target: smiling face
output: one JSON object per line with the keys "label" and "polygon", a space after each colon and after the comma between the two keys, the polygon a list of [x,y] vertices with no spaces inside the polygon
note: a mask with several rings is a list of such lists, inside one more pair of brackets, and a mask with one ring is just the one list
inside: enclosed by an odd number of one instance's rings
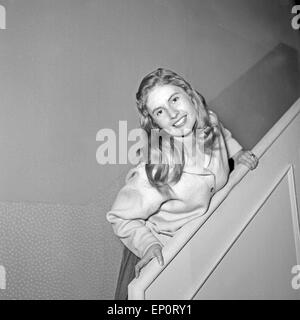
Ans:
{"label": "smiling face", "polygon": [[[148,94],[146,105],[149,113],[154,121],[158,126],[169,134],[176,137],[182,136],[186,136],[192,133],[193,128],[197,119],[197,110],[190,96],[180,87],[172,85],[156,85]],[[200,105],[200,119],[197,120],[202,128],[206,125],[207,113],[204,107]]]}

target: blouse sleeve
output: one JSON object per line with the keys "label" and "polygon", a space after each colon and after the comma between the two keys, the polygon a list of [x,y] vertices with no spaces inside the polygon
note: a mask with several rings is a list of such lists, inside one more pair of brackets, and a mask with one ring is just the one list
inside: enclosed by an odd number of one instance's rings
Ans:
{"label": "blouse sleeve", "polygon": [[234,139],[230,131],[227,129],[220,123],[221,128],[224,138],[227,149],[228,154],[228,158],[229,158],[233,157],[236,153],[243,149],[243,148],[236,139]]}
{"label": "blouse sleeve", "polygon": [[151,231],[146,225],[146,220],[159,209],[164,200],[164,196],[159,193],[155,188],[151,186],[145,172],[144,166],[139,166],[130,170],[126,178],[126,184],[120,191],[111,209],[106,215],[107,219],[112,225],[114,232],[127,247],[136,255],[141,258],[149,247],[154,244],[158,244],[162,246],[161,242],[157,239]]}

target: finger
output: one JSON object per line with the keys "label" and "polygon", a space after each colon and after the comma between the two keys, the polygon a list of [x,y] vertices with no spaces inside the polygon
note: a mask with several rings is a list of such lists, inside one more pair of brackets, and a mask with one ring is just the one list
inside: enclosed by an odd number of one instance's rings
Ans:
{"label": "finger", "polygon": [[135,269],[135,277],[138,278],[140,274],[140,270],[149,262],[150,258],[143,258],[136,264]]}
{"label": "finger", "polygon": [[158,249],[154,251],[154,254],[157,259],[159,264],[162,266],[164,265],[164,261],[163,256],[161,250],[162,249]]}
{"label": "finger", "polygon": [[256,167],[258,163],[258,158],[251,152],[249,151],[247,152],[243,155],[244,157],[245,158],[252,164],[251,168],[254,169]]}
{"label": "finger", "polygon": [[257,165],[259,160],[258,159],[253,152],[249,151],[248,150],[247,154],[250,160],[253,165],[253,167],[254,169]]}
{"label": "finger", "polygon": [[253,165],[252,167],[252,162],[246,157],[241,157],[239,160],[241,164],[245,165],[246,166],[250,169],[252,169]]}
{"label": "finger", "polygon": [[138,278],[139,277],[141,268],[144,266],[144,263],[138,263],[135,267],[135,277]]}
{"label": "finger", "polygon": [[254,170],[257,166],[258,164],[258,160],[256,157],[253,161],[253,168]]}
{"label": "finger", "polygon": [[251,168],[252,170],[256,168],[258,164],[258,159],[255,155],[253,156],[252,152],[248,158],[248,160],[249,160],[251,164]]}
{"label": "finger", "polygon": [[249,163],[249,169],[253,170],[253,168],[254,170],[256,166],[255,161],[250,160]]}
{"label": "finger", "polygon": [[249,160],[249,159],[246,155],[242,155],[238,160],[238,162],[243,164],[246,165],[248,164]]}
{"label": "finger", "polygon": [[138,278],[140,273],[140,267],[141,269],[140,264],[137,264],[135,267],[135,278]]}

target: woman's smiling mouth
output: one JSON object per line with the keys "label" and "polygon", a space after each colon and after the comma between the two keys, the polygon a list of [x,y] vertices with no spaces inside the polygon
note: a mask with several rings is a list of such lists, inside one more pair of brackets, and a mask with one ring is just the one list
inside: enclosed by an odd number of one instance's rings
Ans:
{"label": "woman's smiling mouth", "polygon": [[179,128],[177,127],[181,127],[186,123],[187,119],[187,116],[185,115],[182,117],[173,124],[174,127]]}

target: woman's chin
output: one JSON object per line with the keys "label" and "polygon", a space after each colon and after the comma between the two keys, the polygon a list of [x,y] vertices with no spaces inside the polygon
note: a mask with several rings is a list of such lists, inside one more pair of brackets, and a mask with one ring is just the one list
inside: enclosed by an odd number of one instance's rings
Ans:
{"label": "woman's chin", "polygon": [[186,127],[184,128],[179,128],[172,131],[172,135],[175,137],[184,137],[188,136],[192,133],[192,129],[190,128],[186,128]]}

